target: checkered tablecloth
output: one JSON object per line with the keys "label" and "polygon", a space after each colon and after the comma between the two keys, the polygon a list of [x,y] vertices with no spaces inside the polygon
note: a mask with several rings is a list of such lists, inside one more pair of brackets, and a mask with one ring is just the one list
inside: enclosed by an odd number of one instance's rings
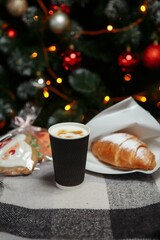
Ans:
{"label": "checkered tablecloth", "polygon": [[160,239],[160,169],[151,175],[139,173],[120,175],[104,175],[92,172],[86,171],[85,180],[81,187],[75,190],[67,191],[58,189],[55,185],[52,161],[42,163],[30,176],[22,176],[12,177],[0,176],[0,240],[44,239],[53,239],[57,240],[70,239],[78,240],[79,239],[89,240],[136,239]]}

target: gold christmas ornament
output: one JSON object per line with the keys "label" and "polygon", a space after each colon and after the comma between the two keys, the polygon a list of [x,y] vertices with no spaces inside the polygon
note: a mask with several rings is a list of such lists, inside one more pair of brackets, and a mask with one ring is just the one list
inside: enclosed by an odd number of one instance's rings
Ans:
{"label": "gold christmas ornament", "polygon": [[28,4],[27,0],[7,0],[6,7],[9,13],[14,16],[17,17],[19,17],[23,15],[27,9],[28,8]]}
{"label": "gold christmas ornament", "polygon": [[69,16],[65,13],[60,11],[55,12],[57,13],[52,14],[49,20],[49,24],[51,31],[52,31],[57,34],[60,34],[64,32],[64,31],[69,29],[70,24],[70,20]]}

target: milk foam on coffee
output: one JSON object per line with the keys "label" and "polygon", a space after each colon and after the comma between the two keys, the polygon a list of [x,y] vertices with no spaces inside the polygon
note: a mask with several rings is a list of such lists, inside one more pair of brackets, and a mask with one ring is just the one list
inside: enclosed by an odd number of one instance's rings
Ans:
{"label": "milk foam on coffee", "polygon": [[84,127],[81,127],[78,123],[77,125],[71,124],[57,124],[57,126],[53,126],[50,131],[50,134],[59,138],[65,138],[67,139],[80,138],[85,136],[89,133],[88,132]]}

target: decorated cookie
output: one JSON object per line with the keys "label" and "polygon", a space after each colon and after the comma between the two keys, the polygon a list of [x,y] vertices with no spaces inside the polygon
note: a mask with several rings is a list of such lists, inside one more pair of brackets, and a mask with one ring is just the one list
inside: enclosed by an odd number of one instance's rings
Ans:
{"label": "decorated cookie", "polygon": [[45,130],[35,132],[34,136],[36,137],[39,148],[40,153],[45,157],[46,156],[51,156],[51,151],[50,140],[49,135],[47,131],[48,130],[43,129]]}
{"label": "decorated cookie", "polygon": [[19,134],[15,136],[6,140],[2,141],[0,145],[0,173],[2,173],[6,175],[27,175],[31,173],[34,169],[35,166],[38,161],[38,156],[36,148],[30,144],[31,138],[29,135],[21,134]]}

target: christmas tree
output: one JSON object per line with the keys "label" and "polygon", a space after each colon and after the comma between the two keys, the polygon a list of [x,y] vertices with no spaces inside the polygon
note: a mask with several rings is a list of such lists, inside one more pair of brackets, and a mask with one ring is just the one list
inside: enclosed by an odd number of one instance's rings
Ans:
{"label": "christmas tree", "polygon": [[28,102],[38,107],[40,111],[35,124],[46,128],[55,123],[63,121],[75,121],[85,123],[102,110],[130,96],[132,96],[136,101],[157,118],[159,118],[160,104],[160,47],[159,43],[160,33],[160,0],[135,1],[119,0],[100,0],[102,1],[88,0],[45,1],[41,0],[34,1],[24,0],[0,0],[0,88],[1,92],[0,99],[0,132],[2,133],[9,128],[12,120],[24,106]]}

